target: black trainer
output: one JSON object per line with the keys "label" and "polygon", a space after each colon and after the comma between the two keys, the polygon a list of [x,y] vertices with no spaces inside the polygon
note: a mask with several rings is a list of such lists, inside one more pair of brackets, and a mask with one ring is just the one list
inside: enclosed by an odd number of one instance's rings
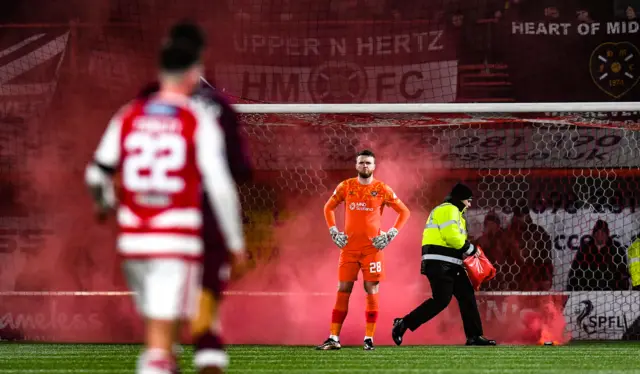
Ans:
{"label": "black trainer", "polygon": [[316,350],[337,350],[341,349],[341,346],[339,342],[331,338],[328,338],[323,344],[316,346]]}
{"label": "black trainer", "polygon": [[475,336],[477,337],[468,338],[466,342],[467,347],[468,346],[495,346],[497,341],[488,339],[483,336]]}
{"label": "black trainer", "polygon": [[369,338],[364,340],[364,350],[374,350],[375,348],[373,344],[373,340]]}
{"label": "black trainer", "polygon": [[403,336],[407,329],[402,318],[396,318],[393,325],[392,332],[392,337],[397,346],[402,344],[402,342]]}

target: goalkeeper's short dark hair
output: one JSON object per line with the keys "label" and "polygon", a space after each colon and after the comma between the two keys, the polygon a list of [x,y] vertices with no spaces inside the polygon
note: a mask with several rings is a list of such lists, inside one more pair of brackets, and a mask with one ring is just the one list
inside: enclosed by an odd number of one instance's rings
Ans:
{"label": "goalkeeper's short dark hair", "polygon": [[365,149],[359,152],[358,153],[356,157],[363,156],[373,157],[375,159],[376,157],[374,153],[374,152],[369,149]]}

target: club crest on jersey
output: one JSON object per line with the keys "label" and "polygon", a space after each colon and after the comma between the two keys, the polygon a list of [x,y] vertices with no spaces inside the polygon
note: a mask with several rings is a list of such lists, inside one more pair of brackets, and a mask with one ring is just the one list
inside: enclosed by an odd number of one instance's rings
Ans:
{"label": "club crest on jersey", "polygon": [[376,191],[372,191],[371,194],[374,198],[375,197],[378,195],[378,192]]}
{"label": "club crest on jersey", "polygon": [[367,206],[368,205],[364,202],[351,202],[349,205],[349,209],[353,211],[353,210],[360,211],[368,211],[372,212],[374,209]]}

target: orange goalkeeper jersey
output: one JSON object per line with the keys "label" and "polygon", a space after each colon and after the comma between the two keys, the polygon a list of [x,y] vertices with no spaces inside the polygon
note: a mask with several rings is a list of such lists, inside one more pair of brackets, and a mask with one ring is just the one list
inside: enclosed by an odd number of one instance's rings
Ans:
{"label": "orange goalkeeper jersey", "polygon": [[342,250],[358,250],[373,248],[372,241],[380,232],[381,218],[385,206],[389,206],[399,214],[393,227],[400,230],[409,218],[410,212],[403,202],[398,198],[391,188],[381,181],[375,179],[368,185],[361,184],[357,178],[350,178],[340,183],[325,205],[324,210],[325,217],[328,227],[336,226],[334,211],[340,203],[345,202],[345,233],[348,237],[348,244]]}

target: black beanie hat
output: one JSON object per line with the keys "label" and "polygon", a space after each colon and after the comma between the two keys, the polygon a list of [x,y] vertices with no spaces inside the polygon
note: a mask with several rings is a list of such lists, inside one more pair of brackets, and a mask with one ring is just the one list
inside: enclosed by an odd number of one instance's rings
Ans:
{"label": "black beanie hat", "polygon": [[471,189],[467,186],[461,183],[457,183],[453,188],[449,196],[454,200],[462,201],[463,200],[471,199],[473,195]]}

